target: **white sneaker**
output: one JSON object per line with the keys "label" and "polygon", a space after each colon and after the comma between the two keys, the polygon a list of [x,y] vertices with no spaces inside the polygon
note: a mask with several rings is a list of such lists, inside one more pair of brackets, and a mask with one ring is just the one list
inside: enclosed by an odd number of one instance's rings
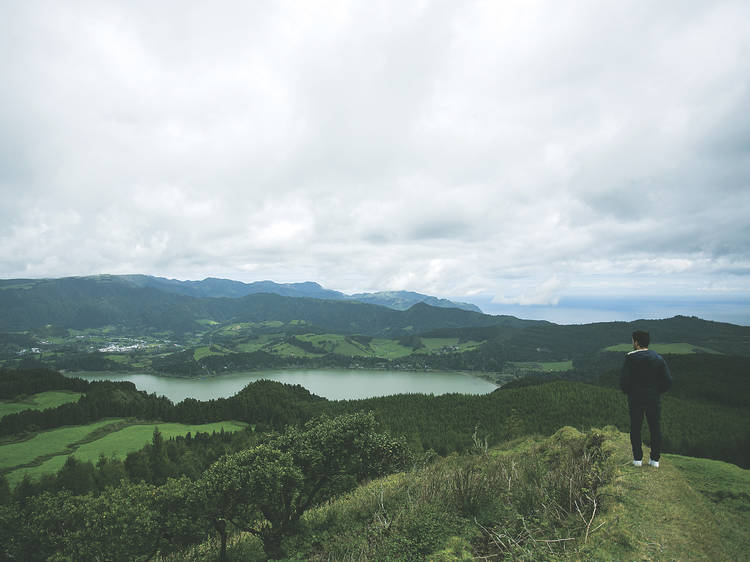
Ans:
{"label": "white sneaker", "polygon": [[633,466],[639,467],[642,466],[642,461],[640,460],[633,460],[632,462]]}
{"label": "white sneaker", "polygon": [[649,466],[656,468],[660,467],[659,466],[659,461],[649,460]]}

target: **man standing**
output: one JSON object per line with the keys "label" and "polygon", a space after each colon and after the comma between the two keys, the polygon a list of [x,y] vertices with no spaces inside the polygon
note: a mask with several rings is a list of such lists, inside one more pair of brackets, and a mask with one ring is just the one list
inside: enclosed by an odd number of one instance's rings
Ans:
{"label": "man standing", "polygon": [[671,387],[672,381],[670,371],[664,359],[658,354],[648,349],[650,337],[647,331],[636,330],[632,334],[633,349],[626,357],[622,370],[620,381],[621,388],[628,396],[630,419],[630,437],[633,454],[633,466],[642,466],[643,454],[641,440],[641,429],[644,412],[649,426],[651,448],[649,466],[658,467],[661,449],[661,429],[660,424],[661,404],[660,395]]}

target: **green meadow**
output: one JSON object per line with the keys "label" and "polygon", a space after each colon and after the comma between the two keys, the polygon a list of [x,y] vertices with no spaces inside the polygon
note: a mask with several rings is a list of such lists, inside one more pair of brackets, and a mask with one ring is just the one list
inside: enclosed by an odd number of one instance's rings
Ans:
{"label": "green meadow", "polygon": [[329,354],[347,357],[369,357],[387,360],[399,359],[414,354],[440,354],[470,351],[478,348],[484,342],[470,341],[461,341],[457,338],[420,338],[421,346],[415,349],[412,345],[405,345],[395,339],[379,338],[368,338],[338,334],[299,334],[291,338],[281,337],[277,334],[264,334],[241,337],[245,332],[253,330],[246,324],[238,324],[224,328],[219,332],[223,338],[229,335],[235,336],[235,341],[222,345],[204,345],[194,349],[194,359],[197,361],[209,355],[225,355],[234,352],[242,352],[249,353],[262,350],[278,356],[314,358]]}
{"label": "green meadow", "polygon": [[460,342],[458,338],[420,338],[424,347],[418,350],[417,353],[449,353],[469,351],[477,348],[484,342],[470,341]]}
{"label": "green meadow", "polygon": [[0,471],[13,467],[30,463],[41,457],[57,454],[66,451],[70,452],[72,446],[83,441],[95,431],[106,426],[113,425],[125,420],[110,418],[85,425],[75,426],[68,426],[41,432],[29,439],[19,442],[5,444],[0,447]]}
{"label": "green meadow", "polygon": [[[556,458],[582,434],[567,426],[550,438],[528,437],[505,443],[482,454],[446,457],[426,466],[376,479],[306,512],[299,534],[286,544],[294,559],[394,559],[455,560],[738,560],[747,559],[750,535],[747,520],[750,494],[750,471],[720,461],[665,454],[660,468],[632,467],[629,437],[611,427],[596,431],[605,438],[601,451],[610,457],[605,464],[595,465],[599,474],[610,474],[603,488],[585,491],[585,500],[597,499],[594,511],[582,513],[577,502],[569,507],[569,516],[553,526],[546,501],[562,461],[547,465],[542,459]],[[239,559],[266,560],[258,537],[240,532],[232,546]],[[585,475],[594,471],[571,461],[559,488],[563,501],[555,505],[556,513],[568,507],[568,494],[575,493],[573,466],[582,466]],[[207,553],[216,551],[216,543],[205,542],[201,549]],[[540,486],[548,486],[547,498],[538,492]]]}
{"label": "green meadow", "polygon": [[214,355],[224,355],[229,351],[223,350],[221,347],[214,345],[210,346],[203,346],[195,348],[194,353],[194,358],[197,362],[204,357]]}
{"label": "green meadow", "polygon": [[377,357],[391,359],[401,358],[412,353],[411,347],[402,346],[395,340],[380,338],[374,338],[368,341],[362,340],[339,334],[305,334],[296,337],[300,340],[311,343],[316,347],[326,352],[344,356],[359,357]]}
{"label": "green meadow", "polygon": [[567,360],[565,361],[541,362],[509,362],[509,365],[522,371],[537,372],[562,372],[570,370],[573,368],[573,364],[572,360]]}
{"label": "green meadow", "polygon": [[69,455],[75,455],[77,460],[96,462],[101,455],[123,459],[131,452],[139,450],[151,441],[154,430],[157,426],[165,439],[192,433],[232,432],[244,429],[248,425],[242,422],[228,421],[203,424],[155,423],[135,422],[131,424],[122,419],[110,419],[82,426],[65,427],[40,433],[26,441],[0,446],[0,470],[5,470],[8,481],[13,486],[27,474],[34,480],[45,474],[57,472],[64,464]]}
{"label": "green meadow", "polygon": [[17,400],[7,401],[4,400],[0,401],[0,418],[7,415],[30,409],[39,410],[54,408],[63,404],[71,402],[75,402],[83,395],[81,393],[63,390],[54,390],[31,395]]}
{"label": "green meadow", "polygon": [[615,560],[746,560],[750,541],[750,528],[747,524],[747,515],[750,508],[750,471],[722,461],[671,454],[663,454],[658,470],[647,466],[633,467],[630,462],[631,456],[626,434],[621,433],[616,440],[617,445],[616,458],[619,468],[618,473],[609,491],[609,505],[605,508],[600,521],[601,529],[593,536],[593,540],[581,551],[579,559]]}

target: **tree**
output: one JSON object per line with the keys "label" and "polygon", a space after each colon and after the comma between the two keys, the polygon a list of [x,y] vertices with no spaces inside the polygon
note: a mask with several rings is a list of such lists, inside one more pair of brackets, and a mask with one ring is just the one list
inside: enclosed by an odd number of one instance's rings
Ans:
{"label": "tree", "polygon": [[21,481],[17,484],[13,490],[13,499],[18,505],[22,509],[26,507],[30,499],[39,490],[32,481],[28,473],[24,473]]}
{"label": "tree", "polygon": [[354,413],[331,418],[325,417],[307,424],[304,429],[290,428],[283,434],[253,448],[224,457],[209,467],[197,484],[205,509],[204,516],[209,519],[221,542],[221,560],[225,557],[229,523],[259,537],[269,558],[284,558],[283,539],[296,531],[302,514],[312,506],[339,493],[350,490],[362,480],[405,468],[411,462],[411,454],[403,439],[396,439],[378,431],[373,413]]}
{"label": "tree", "polygon": [[94,488],[94,468],[91,462],[83,462],[79,461],[72,455],[70,455],[63,466],[59,471],[57,475],[57,487],[61,490],[69,490],[75,495],[80,495],[88,492]]}
{"label": "tree", "polygon": [[127,479],[127,474],[124,463],[119,459],[114,456],[108,458],[101,454],[96,465],[96,471],[94,474],[94,479],[98,490],[102,490],[109,486],[117,486],[122,479]]}
{"label": "tree", "polygon": [[[350,490],[363,480],[405,468],[411,462],[411,453],[403,439],[395,439],[386,434],[377,432],[377,423],[373,413],[358,412],[331,418],[324,417],[307,423],[303,430],[291,428],[268,444],[289,453],[304,477],[301,486],[295,495],[287,497],[288,505],[274,515],[285,517],[272,530],[276,532],[263,537],[267,554],[272,555],[265,543],[270,540],[272,548],[280,548],[282,538],[293,531],[305,510],[340,493]],[[277,557],[284,552],[279,550],[272,553]]]}
{"label": "tree", "polygon": [[8,481],[4,475],[0,475],[0,505],[6,505],[10,503],[11,497],[11,493]]}
{"label": "tree", "polygon": [[174,474],[174,466],[168,457],[165,443],[162,434],[156,425],[152,435],[152,442],[148,448],[149,457],[149,461],[153,483],[162,484],[166,482],[167,477]]}
{"label": "tree", "polygon": [[403,439],[396,439],[385,433],[378,432],[378,425],[373,413],[358,412],[331,418],[325,416],[307,423],[303,430],[292,428],[271,441],[272,445],[292,454],[295,464],[299,466],[305,476],[305,487],[298,500],[301,511],[320,501],[353,487],[361,481],[405,468],[411,460],[411,453]]}
{"label": "tree", "polygon": [[125,460],[125,468],[130,480],[138,482],[138,481],[149,482],[152,480],[152,472],[150,467],[149,456],[142,450],[128,453]]}
{"label": "tree", "polygon": [[12,503],[7,505],[0,505],[0,560],[4,560],[25,559],[21,554],[21,544],[25,542],[24,539],[29,533],[23,522],[21,515],[16,505]]}
{"label": "tree", "polygon": [[176,551],[189,545],[202,542],[212,531],[212,526],[204,515],[206,510],[205,495],[200,493],[201,490],[197,484],[188,477],[182,477],[178,479],[169,478],[166,483],[157,489],[153,499],[160,529],[161,545],[160,552],[163,554]]}
{"label": "tree", "polygon": [[291,524],[297,520],[294,511],[295,501],[303,482],[303,477],[298,467],[294,466],[291,455],[265,445],[261,445],[251,449],[223,457],[206,470],[197,484],[198,493],[205,508],[204,516],[209,519],[221,542],[220,560],[226,560],[226,545],[228,533],[227,523],[231,522],[236,527],[258,535],[263,541],[265,552],[272,558],[282,558],[281,538],[291,530]]}
{"label": "tree", "polygon": [[98,496],[91,494],[73,496],[68,490],[56,494],[44,493],[30,500],[26,527],[30,530],[25,544],[19,546],[19,558],[30,560],[46,560],[54,555],[61,557],[56,559],[130,561],[151,559],[158,550],[163,533],[163,527],[155,502],[158,491],[156,487],[146,484],[133,484],[124,481],[120,486],[108,488]]}

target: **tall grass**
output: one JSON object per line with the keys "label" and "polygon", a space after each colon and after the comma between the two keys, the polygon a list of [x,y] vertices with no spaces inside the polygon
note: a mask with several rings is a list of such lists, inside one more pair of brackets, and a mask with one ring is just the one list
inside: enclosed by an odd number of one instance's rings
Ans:
{"label": "tall grass", "polygon": [[610,459],[611,449],[607,444],[608,433],[596,430],[584,435],[571,428],[564,428],[543,443],[509,455],[487,455],[481,446],[474,449],[479,454],[455,455],[416,468],[410,473],[394,475],[359,488],[347,496],[312,511],[304,518],[302,533],[290,541],[288,552],[296,552],[299,558],[318,560],[454,559],[464,557],[516,557],[533,559],[573,550],[586,543],[597,528],[596,517],[604,502],[599,489],[612,478],[614,466]]}

